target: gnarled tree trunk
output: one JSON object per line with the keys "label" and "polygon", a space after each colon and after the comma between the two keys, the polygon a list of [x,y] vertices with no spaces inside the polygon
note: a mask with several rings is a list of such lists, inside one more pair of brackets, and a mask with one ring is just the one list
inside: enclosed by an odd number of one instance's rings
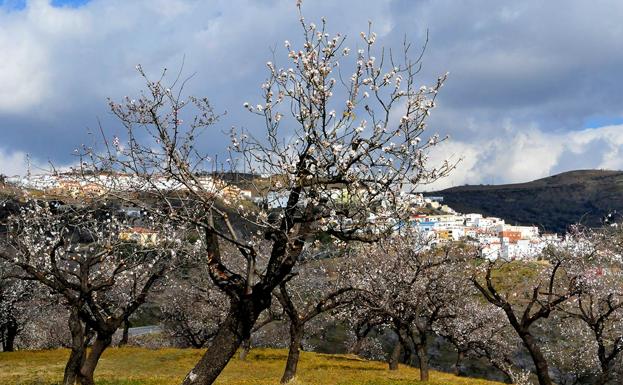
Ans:
{"label": "gnarled tree trunk", "polygon": [[300,355],[300,350],[302,339],[304,334],[304,330],[303,325],[297,324],[291,321],[290,332],[290,340],[288,356],[284,373],[281,379],[281,383],[283,384],[287,383],[293,379],[296,375],[297,367]]}
{"label": "gnarled tree trunk", "polygon": [[360,355],[362,349],[362,345],[364,340],[363,338],[357,338],[356,340],[350,348],[350,349],[349,353],[355,355]]}
{"label": "gnarled tree trunk", "polygon": [[101,356],[106,348],[112,343],[112,335],[107,335],[109,334],[102,335],[98,333],[90,351],[85,360],[80,370],[80,373],[78,379],[80,385],[95,385],[94,380],[94,372]]}
{"label": "gnarled tree trunk", "polygon": [[612,375],[613,368],[613,364],[616,360],[623,347],[617,346],[623,342],[623,341],[615,341],[612,350],[609,355],[606,352],[606,348],[603,335],[603,330],[598,328],[600,325],[596,324],[591,328],[593,328],[598,346],[598,356],[600,363],[601,372],[596,380],[596,385],[605,385],[609,382]]}
{"label": "gnarled tree trunk", "polygon": [[75,310],[72,310],[69,318],[69,327],[71,334],[72,342],[70,355],[65,367],[64,372],[63,385],[74,385],[78,379],[79,373],[86,356],[86,351],[88,344],[85,328]]}
{"label": "gnarled tree trunk", "polygon": [[453,371],[456,376],[462,376],[463,374],[462,363],[465,357],[465,352],[462,350],[458,350],[456,360],[454,366]]}
{"label": "gnarled tree trunk", "polygon": [[611,374],[609,369],[605,371],[602,368],[602,371],[600,375],[597,378],[595,382],[596,385],[606,385],[610,379]]}
{"label": "gnarled tree trunk", "polygon": [[535,340],[531,333],[524,330],[518,333],[529,353],[533,361],[536,368],[536,372],[539,383],[539,385],[553,385],[552,381],[549,374],[549,370],[547,361],[545,357],[542,353]]}
{"label": "gnarled tree trunk", "polygon": [[420,381],[424,382],[429,381],[429,367],[428,352],[428,348],[425,335],[422,339],[422,343],[417,345],[416,348],[418,358],[420,373]]}
{"label": "gnarled tree trunk", "polygon": [[13,352],[15,349],[15,340],[19,332],[19,326],[15,319],[11,319],[6,325],[6,332],[4,336],[4,342],[3,340],[4,345],[3,350],[6,352]]}
{"label": "gnarled tree trunk", "polygon": [[213,339],[211,340],[206,352],[200,360],[184,379],[181,385],[209,385],[213,383],[239,348],[243,340],[250,338],[251,330],[261,312],[270,306],[270,294],[264,297],[256,296],[247,297],[240,302],[232,301],[228,315]]}

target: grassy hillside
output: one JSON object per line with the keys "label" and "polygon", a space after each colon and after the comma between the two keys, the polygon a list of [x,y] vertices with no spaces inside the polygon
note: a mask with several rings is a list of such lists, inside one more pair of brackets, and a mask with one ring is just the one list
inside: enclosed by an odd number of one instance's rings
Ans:
{"label": "grassy hillside", "polygon": [[476,185],[455,187],[429,194],[444,196],[444,203],[460,212],[467,213],[473,212],[491,216],[501,217],[511,224],[531,224],[540,226],[545,231],[564,233],[570,224],[581,222],[589,226],[599,226],[601,218],[613,210],[623,212],[623,171],[592,170],[578,170],[564,173],[526,183],[499,185]]}
{"label": "grassy hillside", "polygon": [[[170,349],[150,350],[138,348],[112,348],[106,351],[96,372],[97,385],[177,385],[194,364],[198,361],[202,351],[186,349]],[[299,375],[292,385],[396,385],[421,384],[416,379],[419,374],[417,369],[401,366],[398,371],[390,372],[385,363],[362,360],[353,356],[343,355],[328,355],[303,352],[299,366]],[[64,362],[68,354],[67,349],[35,352],[26,351],[11,353],[0,353],[0,385],[45,385],[60,384]],[[219,385],[277,385],[285,363],[287,352],[283,350],[267,349],[255,349],[250,353],[247,361],[232,360],[216,383]],[[481,380],[458,377],[443,373],[432,372],[430,385],[495,385],[500,383]]]}

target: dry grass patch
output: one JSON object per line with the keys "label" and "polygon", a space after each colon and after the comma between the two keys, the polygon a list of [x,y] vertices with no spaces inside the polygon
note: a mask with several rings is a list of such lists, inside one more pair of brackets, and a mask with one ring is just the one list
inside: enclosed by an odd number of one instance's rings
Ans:
{"label": "dry grass patch", "polygon": [[[97,385],[177,385],[198,360],[204,351],[188,349],[165,349],[151,350],[140,348],[125,347],[127,348],[110,348],[104,353],[95,375]],[[384,362],[366,361],[350,355],[331,355],[303,352],[299,366],[299,375],[291,385],[402,385],[421,384],[416,380],[420,374],[417,369],[403,366],[397,371],[391,373]],[[0,353],[0,385],[55,385],[61,383],[64,364],[69,352],[66,349],[43,351],[26,351],[11,353]],[[283,350],[269,349],[256,349],[251,352],[246,361],[232,360],[216,383],[220,385],[278,385],[285,363],[287,352]],[[495,385],[500,383],[482,380],[457,377],[446,373],[432,372],[430,385]]]}

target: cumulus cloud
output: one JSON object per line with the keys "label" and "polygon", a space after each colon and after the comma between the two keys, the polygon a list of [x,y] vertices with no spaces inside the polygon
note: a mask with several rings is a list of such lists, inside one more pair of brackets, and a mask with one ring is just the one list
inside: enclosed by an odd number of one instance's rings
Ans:
{"label": "cumulus cloud", "polygon": [[46,87],[49,81],[49,75],[47,67],[49,57],[47,48],[37,43],[37,33],[24,26],[25,17],[16,18],[8,15],[2,15],[0,10],[0,51],[9,54],[5,55],[0,63],[0,83],[2,87],[0,91],[0,113],[10,113],[25,112],[35,107],[43,100],[48,93]]}
{"label": "cumulus cloud", "polygon": [[0,174],[7,176],[24,176],[29,172],[34,175],[58,172],[66,172],[75,167],[77,162],[65,163],[58,163],[51,160],[45,160],[21,151],[13,151],[0,147]]}
{"label": "cumulus cloud", "polygon": [[455,171],[445,178],[427,187],[431,191],[466,184],[492,184],[525,182],[561,172],[577,169],[623,169],[623,125],[613,125],[577,131],[556,133],[547,133],[534,128],[526,128],[506,136],[476,143],[453,141],[442,144],[433,151],[431,158],[432,162],[439,164],[443,159],[460,160]]}

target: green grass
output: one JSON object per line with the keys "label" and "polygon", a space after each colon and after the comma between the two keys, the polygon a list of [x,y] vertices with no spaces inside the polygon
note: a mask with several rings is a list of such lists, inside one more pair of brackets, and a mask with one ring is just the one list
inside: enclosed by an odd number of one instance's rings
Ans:
{"label": "green grass", "polygon": [[[149,350],[141,348],[110,348],[105,352],[95,373],[97,385],[177,385],[198,360],[203,351],[187,349],[169,349]],[[299,375],[291,384],[296,385],[402,385],[421,384],[416,380],[420,374],[417,369],[401,365],[398,371],[388,371],[386,363],[363,360],[351,355],[329,355],[303,352],[299,366]],[[0,385],[44,385],[61,384],[64,362],[68,355],[68,350],[26,351],[10,353],[0,353]],[[221,385],[278,385],[287,355],[286,350],[266,349],[256,349],[251,351],[246,361],[232,360],[215,384]],[[495,385],[499,383],[476,379],[464,378],[432,371],[430,385],[456,384],[461,385]]]}

